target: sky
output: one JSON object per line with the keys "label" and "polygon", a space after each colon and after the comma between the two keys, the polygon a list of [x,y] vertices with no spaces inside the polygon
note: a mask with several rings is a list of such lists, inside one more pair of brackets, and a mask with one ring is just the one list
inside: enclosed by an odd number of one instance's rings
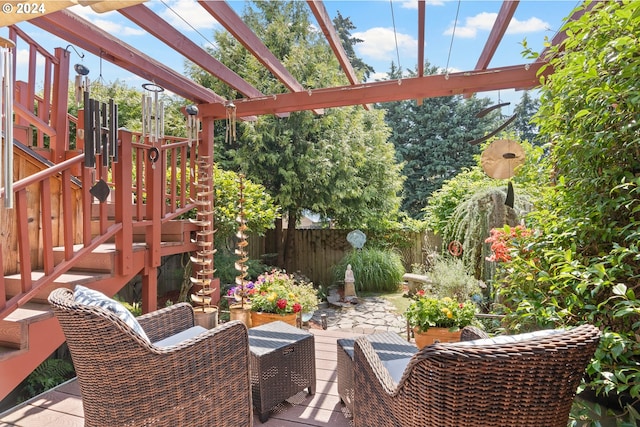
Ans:
{"label": "sky", "polygon": [[[402,68],[415,70],[417,63],[418,38],[417,33],[417,0],[412,0],[325,0],[324,5],[333,20],[338,11],[344,18],[348,17],[356,27],[352,32],[353,36],[364,41],[355,46],[356,54],[376,70],[369,80],[385,79],[392,62]],[[430,64],[451,72],[473,70],[482,51],[501,5],[502,1],[462,0],[426,0],[425,58]],[[529,47],[536,51],[543,50],[545,38],[552,39],[565,18],[579,2],[575,1],[521,0],[515,13],[514,18],[488,68],[528,63],[532,61],[522,57],[522,43],[525,39]],[[150,56],[167,64],[179,72],[183,73],[185,59],[117,12],[95,13],[90,7],[74,6],[71,10]],[[224,29],[193,0],[149,0],[145,4],[199,45],[206,46],[212,44],[214,31]],[[139,87],[146,81],[81,49],[72,56],[72,64],[81,63],[91,70],[89,76],[92,81],[99,80],[108,83],[118,79],[130,86]],[[68,42],[57,38],[24,21],[18,25],[40,44],[52,52],[54,47],[68,47]],[[512,102],[503,113],[509,113],[521,97],[521,92],[503,90],[478,94],[503,102]],[[24,75],[28,51],[18,44],[17,77]],[[245,1],[227,1],[240,15],[245,5]],[[8,37],[8,28],[1,27],[0,37]],[[311,22],[315,25],[315,19],[311,14]]]}

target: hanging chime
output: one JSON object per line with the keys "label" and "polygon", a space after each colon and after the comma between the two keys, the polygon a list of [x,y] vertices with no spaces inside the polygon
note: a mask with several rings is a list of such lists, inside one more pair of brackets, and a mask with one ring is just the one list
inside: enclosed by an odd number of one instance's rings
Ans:
{"label": "hanging chime", "polygon": [[0,184],[4,189],[4,206],[9,209],[13,208],[13,200],[14,196],[13,191],[13,56],[12,51],[15,45],[11,40],[0,38],[0,77],[2,85],[0,91],[1,118],[0,123],[0,136],[4,135],[4,140],[3,149],[0,155],[0,166],[1,170],[0,175],[1,180]]}

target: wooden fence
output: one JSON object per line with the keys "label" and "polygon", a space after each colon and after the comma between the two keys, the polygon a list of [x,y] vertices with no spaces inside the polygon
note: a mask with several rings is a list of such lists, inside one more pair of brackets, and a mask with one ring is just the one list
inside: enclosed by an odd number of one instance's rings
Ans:
{"label": "wooden fence", "polygon": [[[297,229],[293,241],[294,249],[294,256],[289,265],[288,270],[292,272],[299,271],[311,279],[315,284],[328,286],[332,285],[332,268],[353,248],[347,241],[346,236],[350,230],[322,229]],[[431,251],[439,251],[440,247],[439,239],[431,233],[424,233],[406,232],[406,240],[411,243],[404,250],[399,250],[406,271],[411,271],[412,264],[423,263],[424,255]],[[250,259],[261,259],[268,264],[275,264],[278,254],[269,251],[269,248],[275,248],[275,233],[268,233],[264,236],[253,235],[247,240]],[[283,240],[286,236],[286,229],[283,233]]]}

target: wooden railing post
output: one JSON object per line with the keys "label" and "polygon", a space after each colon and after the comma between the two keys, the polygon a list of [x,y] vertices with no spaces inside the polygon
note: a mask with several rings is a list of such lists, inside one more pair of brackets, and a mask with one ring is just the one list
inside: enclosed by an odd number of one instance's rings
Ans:
{"label": "wooden railing post", "polygon": [[121,275],[129,275],[131,272],[131,266],[133,259],[133,219],[132,192],[132,175],[130,166],[132,163],[132,136],[131,132],[125,131],[118,131],[118,140],[120,141],[119,152],[119,161],[113,164],[115,188],[115,224],[122,223],[122,230],[115,235],[116,246],[119,256],[118,262]]}

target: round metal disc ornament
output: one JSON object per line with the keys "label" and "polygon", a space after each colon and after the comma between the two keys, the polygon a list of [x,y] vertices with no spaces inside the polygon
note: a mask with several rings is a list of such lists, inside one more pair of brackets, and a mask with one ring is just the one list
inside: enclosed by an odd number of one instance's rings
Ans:
{"label": "round metal disc ornament", "polygon": [[362,248],[366,242],[366,235],[360,230],[354,230],[350,232],[349,232],[347,236],[347,241],[351,244],[353,248],[358,249],[362,249]]}

